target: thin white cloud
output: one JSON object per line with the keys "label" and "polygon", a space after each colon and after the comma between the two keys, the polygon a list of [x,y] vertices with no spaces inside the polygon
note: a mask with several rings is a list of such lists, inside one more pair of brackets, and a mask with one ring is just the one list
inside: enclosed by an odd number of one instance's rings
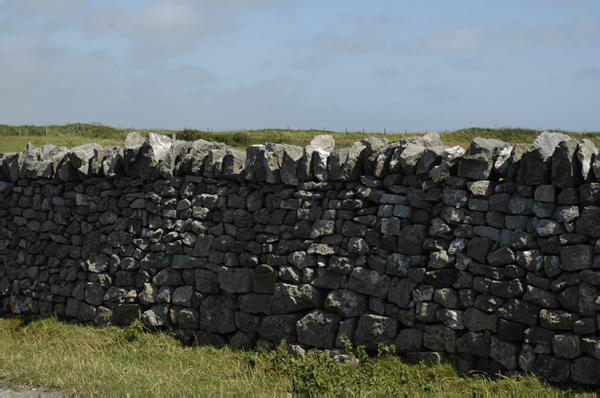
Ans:
{"label": "thin white cloud", "polygon": [[429,34],[420,40],[420,47],[424,50],[435,54],[446,55],[455,55],[479,51],[487,40],[488,32],[484,25],[477,25],[462,27],[455,29],[445,34],[440,32],[434,32]]}
{"label": "thin white cloud", "polygon": [[138,63],[144,63],[162,59],[166,56],[183,53],[191,49],[212,34],[224,31],[233,24],[224,24],[222,20],[210,11],[198,7],[191,3],[186,2],[174,3],[162,0],[154,3],[130,15],[114,10],[108,10],[98,13],[90,19],[89,32],[97,34],[115,34],[132,41],[132,45],[128,51],[129,56]]}
{"label": "thin white cloud", "polygon": [[533,27],[522,24],[512,24],[501,29],[496,36],[499,41],[508,45],[511,47],[523,49],[542,45],[547,46],[569,47],[574,44],[575,39],[571,33],[567,30],[558,26],[548,25],[537,27]]}
{"label": "thin white cloud", "polygon": [[311,40],[311,44],[320,52],[324,54],[343,53],[360,53],[373,51],[381,48],[385,45],[385,41],[371,29],[365,27],[361,27],[351,32],[348,36],[342,37],[330,31],[316,36]]}
{"label": "thin white cloud", "polygon": [[548,24],[533,26],[521,23],[514,23],[506,25],[499,29],[494,31],[480,24],[457,28],[447,33],[433,32],[422,38],[419,43],[420,50],[439,55],[456,55],[480,52],[485,46],[501,44],[516,49],[529,49],[542,46],[570,48],[580,45],[596,44],[600,38],[600,24],[590,16],[581,15],[570,22],[563,25]]}
{"label": "thin white cloud", "polygon": [[85,8],[85,3],[80,0],[7,0],[3,3],[0,3],[0,6],[6,11],[23,16],[27,15],[46,14],[52,14],[67,10],[75,10]]}
{"label": "thin white cloud", "polygon": [[278,9],[291,8],[295,7],[297,0],[288,0],[284,1],[270,0],[205,0],[204,3],[212,7],[234,12],[240,12],[257,9],[271,8]]}

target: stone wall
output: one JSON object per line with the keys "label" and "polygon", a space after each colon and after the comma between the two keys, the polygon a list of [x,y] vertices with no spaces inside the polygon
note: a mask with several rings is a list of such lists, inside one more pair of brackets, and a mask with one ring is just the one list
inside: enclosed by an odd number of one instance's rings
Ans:
{"label": "stone wall", "polygon": [[393,345],[410,361],[446,359],[462,370],[479,369],[493,373],[531,370],[553,381],[600,384],[600,334],[598,327],[600,271],[600,158],[592,142],[545,131],[530,147],[477,137],[468,149],[445,147],[436,133],[392,143],[374,138],[358,141],[350,148],[335,150],[332,137],[320,135],[307,148],[270,144],[249,147],[246,154],[221,144],[199,141],[188,143],[149,133],[145,139],[132,132],[121,148],[86,145],[69,150],[48,145],[38,149],[29,145],[24,152],[0,155],[0,310],[4,314],[53,316],[86,323],[124,325],[140,318],[148,327],[172,327],[188,342],[240,347],[271,347],[284,338],[296,349],[340,347],[340,334],[373,351],[381,341]]}

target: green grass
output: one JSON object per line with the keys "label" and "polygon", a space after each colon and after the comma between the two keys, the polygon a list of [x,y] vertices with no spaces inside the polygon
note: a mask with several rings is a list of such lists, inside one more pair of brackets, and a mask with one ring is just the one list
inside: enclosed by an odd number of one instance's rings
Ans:
{"label": "green grass", "polygon": [[556,388],[533,376],[511,378],[505,377],[494,380],[479,375],[461,376],[448,364],[408,365],[395,355],[388,355],[391,347],[381,347],[379,360],[368,358],[361,349],[357,350],[357,363],[344,365],[330,359],[327,351],[311,350],[304,359],[294,359],[282,345],[275,351],[237,351],[229,348],[197,347],[184,347],[168,333],[144,333],[139,323],[123,331],[116,327],[78,326],[61,322],[54,318],[29,321],[13,318],[0,320],[0,387],[9,386],[13,389],[33,387],[70,393],[157,394],[228,393],[380,393],[509,394],[563,394],[575,391]]}
{"label": "green grass", "polygon": [[[128,133],[134,130],[144,136],[151,131],[161,134],[175,134],[177,138],[189,141],[201,139],[225,143],[240,150],[245,150],[248,146],[268,142],[306,146],[316,135],[329,134],[333,136],[336,142],[336,148],[349,147],[357,140],[372,136],[388,139],[391,143],[405,137],[418,135],[421,133],[408,133],[404,134],[392,133],[387,134],[354,132],[344,133],[320,130],[265,129],[257,130],[216,132],[191,129],[185,129],[180,131],[170,130],[157,130],[126,128],[126,129],[105,126],[98,123],[92,124],[77,123],[61,126],[14,126],[0,125],[0,153],[23,151],[25,145],[29,142],[38,147],[51,143],[57,146],[66,146],[70,148],[87,143],[93,142],[106,146],[110,145],[121,146]],[[494,138],[514,144],[518,143],[529,144],[540,134],[540,130],[507,127],[497,128],[477,128],[473,127],[440,134],[443,142],[449,145],[460,145],[466,148],[475,137]],[[591,140],[596,146],[600,146],[600,132],[566,132],[558,130],[577,139],[586,138]]]}

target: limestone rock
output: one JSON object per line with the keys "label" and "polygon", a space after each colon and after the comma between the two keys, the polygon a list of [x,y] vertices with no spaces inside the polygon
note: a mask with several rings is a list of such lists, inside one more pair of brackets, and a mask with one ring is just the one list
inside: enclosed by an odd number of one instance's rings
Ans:
{"label": "limestone rock", "polygon": [[570,137],[564,134],[556,133],[550,133],[545,131],[539,135],[531,146],[523,154],[520,163],[520,167],[517,178],[518,181],[527,185],[542,185],[549,182],[552,168],[551,167],[552,156],[556,147],[563,141],[569,141]]}
{"label": "limestone rock", "polygon": [[339,315],[330,313],[326,311],[317,309],[310,312],[304,317],[297,321],[296,326],[298,342],[302,344],[306,344],[310,346],[329,349],[334,347],[335,340],[340,322],[343,318]]}
{"label": "limestone rock", "polygon": [[80,178],[83,179],[87,178],[91,176],[90,169],[90,160],[95,156],[95,150],[100,150],[103,148],[98,144],[83,144],[83,145],[76,147],[72,149],[68,152],[68,156],[70,161],[79,174]]}
{"label": "limestone rock", "polygon": [[444,152],[441,163],[439,165],[432,168],[429,174],[430,178],[436,183],[441,181],[448,176],[449,176],[454,166],[458,164],[465,153],[465,151],[462,147],[458,146],[454,146],[454,147],[444,150]]}
{"label": "limestone rock", "polygon": [[297,332],[296,325],[298,317],[294,314],[289,314],[287,315],[274,315],[265,317],[262,322],[258,333],[263,338],[278,343],[285,339],[289,343],[295,342],[297,339]]}
{"label": "limestone rock", "polygon": [[575,139],[570,139],[566,141],[560,141],[553,154],[551,160],[551,180],[554,185],[560,188],[571,188],[577,186],[583,182],[583,178],[581,164],[578,158],[579,143]]}
{"label": "limestone rock", "polygon": [[584,180],[590,182],[596,180],[595,175],[592,166],[597,158],[598,151],[594,144],[590,140],[586,139],[581,139],[578,144],[577,157],[581,165],[581,174]]}
{"label": "limestone rock", "polygon": [[499,153],[503,150],[509,148],[509,144],[505,142],[493,139],[475,138],[465,153],[458,168],[458,176],[475,180],[484,180],[489,177]]}
{"label": "limestone rock", "polygon": [[393,344],[397,334],[398,322],[394,319],[382,316],[370,314],[364,314],[360,316],[354,338],[355,345],[363,345],[369,350],[376,350],[378,344],[382,342],[389,345]]}
{"label": "limestone rock", "polygon": [[365,312],[367,308],[367,301],[365,296],[352,290],[340,289],[342,290],[335,290],[330,292],[327,296],[324,303],[324,307],[329,311],[337,313],[347,318],[358,316]]}

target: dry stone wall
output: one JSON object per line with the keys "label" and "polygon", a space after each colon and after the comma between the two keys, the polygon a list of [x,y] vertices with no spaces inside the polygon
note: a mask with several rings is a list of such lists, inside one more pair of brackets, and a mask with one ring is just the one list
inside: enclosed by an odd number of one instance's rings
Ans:
{"label": "dry stone wall", "polygon": [[600,385],[599,287],[600,283],[600,159],[591,141],[576,141],[565,135],[543,132],[530,147],[477,137],[468,149],[445,147],[436,133],[389,142],[375,138],[357,141],[351,148],[335,150],[332,137],[320,135],[306,148],[274,144],[252,146],[244,153],[221,144],[202,141],[188,143],[149,133],[146,139],[132,132],[120,148],[90,144],[69,150],[48,145],[38,149],[29,144],[24,152],[0,155],[0,300],[2,314],[47,315],[85,323],[125,325],[139,318],[149,327],[172,327],[186,341],[243,348],[272,347],[284,338],[298,351],[313,347],[336,349],[343,334],[372,351],[382,342],[394,345],[410,361],[447,359],[461,370],[478,369],[493,373],[532,371],[552,381]]}

